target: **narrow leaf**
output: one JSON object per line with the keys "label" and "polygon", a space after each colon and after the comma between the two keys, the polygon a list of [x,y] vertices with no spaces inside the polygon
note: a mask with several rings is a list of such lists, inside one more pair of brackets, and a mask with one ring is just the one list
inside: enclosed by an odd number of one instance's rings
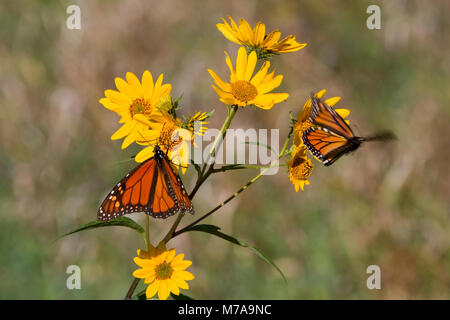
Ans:
{"label": "narrow leaf", "polygon": [[58,238],[59,239],[78,232],[86,230],[104,227],[117,226],[127,227],[132,229],[136,231],[141,234],[142,234],[146,231],[140,225],[131,219],[126,217],[121,217],[108,221],[92,221],[78,228],[63,235]]}
{"label": "narrow leaf", "polygon": [[188,296],[181,293],[178,294],[180,295],[176,295],[172,293],[171,292],[171,297],[175,300],[196,300]]}
{"label": "narrow leaf", "polygon": [[220,228],[218,226],[206,224],[197,225],[193,226],[185,231],[198,231],[208,233],[214,235],[230,242],[237,245],[250,249],[262,259],[276,269],[279,273],[287,285],[287,280],[279,267],[259,249],[235,238],[220,231],[219,232]]}

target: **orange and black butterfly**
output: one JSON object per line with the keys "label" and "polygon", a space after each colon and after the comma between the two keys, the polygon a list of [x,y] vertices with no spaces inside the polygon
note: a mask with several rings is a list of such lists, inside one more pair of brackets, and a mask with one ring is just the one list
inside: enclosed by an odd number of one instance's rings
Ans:
{"label": "orange and black butterfly", "polygon": [[318,98],[311,96],[312,106],[312,110],[309,119],[313,126],[303,132],[302,139],[304,144],[312,154],[326,166],[328,166],[332,164],[343,155],[355,150],[364,142],[378,140],[386,140],[395,139],[394,133],[388,132],[384,132],[368,137],[361,137],[355,136],[351,128],[346,122],[334,109],[323,102]]}
{"label": "orange and black butterfly", "polygon": [[98,212],[98,219],[102,221],[106,221],[134,212],[143,212],[155,218],[166,218],[180,211],[194,214],[194,208],[181,180],[171,167],[170,161],[165,153],[156,145],[154,149],[154,156],[142,163],[125,176],[113,189],[107,196],[102,203]]}

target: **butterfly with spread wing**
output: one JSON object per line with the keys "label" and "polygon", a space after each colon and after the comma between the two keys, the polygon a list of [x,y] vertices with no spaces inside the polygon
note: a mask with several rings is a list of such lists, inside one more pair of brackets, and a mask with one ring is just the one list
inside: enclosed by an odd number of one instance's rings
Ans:
{"label": "butterfly with spread wing", "polygon": [[168,156],[160,149],[158,145],[154,146],[154,156],[145,161],[130,172],[119,182],[107,196],[102,203],[98,212],[98,220],[107,221],[122,216],[122,215],[137,212],[143,212],[155,218],[167,218],[173,215],[179,211],[194,214],[194,209],[190,199],[179,176],[174,171],[171,166]]}
{"label": "butterfly with spread wing", "polygon": [[363,137],[355,136],[351,128],[341,116],[331,107],[316,97],[311,96],[312,106],[312,110],[309,119],[313,126],[304,131],[302,137],[303,143],[314,156],[326,166],[328,166],[332,164],[343,155],[356,150],[363,142],[370,141],[395,139],[395,135],[388,131],[367,137]]}

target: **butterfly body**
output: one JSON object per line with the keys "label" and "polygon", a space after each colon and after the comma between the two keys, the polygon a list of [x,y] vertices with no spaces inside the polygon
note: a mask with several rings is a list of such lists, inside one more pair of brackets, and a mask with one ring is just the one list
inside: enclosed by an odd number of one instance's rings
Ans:
{"label": "butterfly body", "polygon": [[129,213],[138,212],[143,212],[155,218],[166,218],[180,211],[183,213],[187,211],[193,214],[194,210],[192,204],[181,180],[171,167],[170,161],[165,153],[157,146],[154,147],[154,156],[142,163],[125,176],[113,189],[104,200],[98,211],[98,219],[102,221],[107,221]]}
{"label": "butterfly body", "polygon": [[394,135],[389,132],[382,133],[369,137],[361,137],[355,136],[352,130],[346,121],[332,108],[316,97],[312,97],[312,110],[309,119],[312,126],[304,131],[302,135],[302,139],[304,144],[313,155],[326,166],[333,164],[338,159],[345,154],[349,153],[358,149],[363,142],[368,141],[393,139]]}

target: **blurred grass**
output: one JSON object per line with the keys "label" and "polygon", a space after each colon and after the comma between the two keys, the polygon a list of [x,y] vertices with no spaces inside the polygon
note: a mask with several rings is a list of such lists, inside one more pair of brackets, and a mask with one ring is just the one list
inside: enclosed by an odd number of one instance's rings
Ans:
{"label": "blurred grass", "polygon": [[[0,236],[0,298],[61,299],[115,299],[123,297],[132,281],[131,273],[136,267],[132,261],[136,249],[143,246],[141,239],[131,231],[120,228],[90,231],[53,242],[58,236],[95,218],[98,205],[111,186],[134,165],[132,161],[121,163],[137,152],[137,146],[121,151],[119,142],[109,138],[118,126],[117,117],[97,103],[106,88],[114,88],[114,76],[123,77],[128,70],[139,75],[147,68],[154,74],[164,73],[166,81],[172,83],[174,97],[183,93],[182,113],[187,115],[199,110],[217,109],[209,127],[219,127],[226,111],[212,90],[207,68],[226,76],[223,51],[235,54],[237,46],[227,41],[214,27],[220,18],[230,14],[235,20],[243,17],[253,24],[262,19],[269,31],[278,28],[285,34],[295,34],[300,42],[307,42],[309,46],[299,52],[276,57],[273,63],[284,78],[280,91],[290,92],[289,100],[270,111],[247,109],[239,112],[231,127],[280,128],[281,137],[288,132],[288,111],[297,113],[312,90],[328,89],[327,97],[343,96],[340,106],[351,109],[350,119],[357,132],[363,134],[390,127],[400,139],[395,143],[367,145],[329,168],[317,164],[306,191],[296,193],[283,169],[277,175],[263,178],[207,221],[221,226],[223,231],[260,248],[278,264],[288,278],[287,288],[277,272],[249,251],[197,232],[175,238],[172,245],[194,263],[191,268],[196,277],[187,294],[195,298],[264,299],[354,298],[358,299],[449,298],[450,286],[449,214],[450,174],[448,165],[450,138],[447,134],[450,117],[450,75],[448,2],[394,1],[244,1],[215,2],[195,1],[25,1],[3,2],[0,14],[0,139],[0,213],[2,221]],[[253,172],[219,174],[203,186],[194,202],[198,215],[213,207],[239,188]],[[370,31],[365,26],[367,5],[378,3],[382,11],[382,30]],[[382,272],[382,290],[372,292],[366,288],[366,267],[372,264],[380,265]],[[72,264],[80,265],[82,274],[82,290],[67,291],[65,269]],[[66,30],[66,6],[76,3],[81,6],[82,30]],[[153,221],[152,240],[160,239],[172,221]],[[183,179],[188,187],[192,185],[195,173],[189,172]],[[133,215],[141,224],[143,215]]]}

